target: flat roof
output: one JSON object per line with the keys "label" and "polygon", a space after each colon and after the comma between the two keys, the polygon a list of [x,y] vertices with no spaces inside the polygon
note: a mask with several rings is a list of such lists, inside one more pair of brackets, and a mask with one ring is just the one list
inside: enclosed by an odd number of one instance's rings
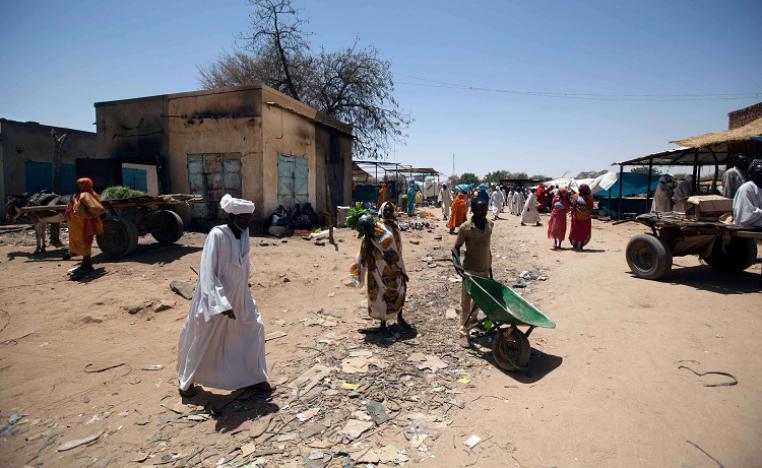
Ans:
{"label": "flat roof", "polygon": [[156,100],[167,100],[200,96],[231,93],[256,90],[265,90],[270,93],[275,94],[280,102],[273,102],[267,101],[263,104],[275,105],[322,124],[336,129],[351,136],[352,134],[352,126],[342,122],[335,118],[326,114],[272,88],[260,83],[254,85],[237,87],[183,92],[148,96],[116,100],[96,102],[95,107],[104,107],[134,102],[142,102]]}
{"label": "flat roof", "polygon": [[4,118],[0,118],[0,123],[9,123],[17,125],[43,127],[50,129],[54,129],[61,130],[69,132],[75,132],[82,133],[95,136],[97,134],[94,132],[52,125],[44,124],[34,121],[19,121],[11,119]]}
{"label": "flat roof", "polygon": [[645,165],[652,164],[658,166],[680,166],[678,165],[693,166],[697,161],[699,165],[709,165],[722,164],[726,162],[728,158],[727,150],[724,145],[720,146],[714,146],[705,148],[691,147],[679,147],[627,160],[612,163],[612,165],[632,166],[637,165]]}

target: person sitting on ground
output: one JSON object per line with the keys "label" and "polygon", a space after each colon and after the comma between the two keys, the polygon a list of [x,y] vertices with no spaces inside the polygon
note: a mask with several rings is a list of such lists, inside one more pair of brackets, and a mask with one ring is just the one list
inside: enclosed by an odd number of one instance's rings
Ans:
{"label": "person sitting on ground", "polygon": [[387,322],[396,319],[398,325],[404,328],[410,328],[402,317],[402,310],[405,300],[408,277],[404,269],[404,264],[393,232],[382,223],[376,223],[371,215],[362,215],[358,221],[363,230],[364,234],[360,249],[355,262],[349,271],[360,288],[367,282],[368,312],[371,317],[380,321],[378,332],[385,336],[389,334]]}
{"label": "person sitting on ground", "polygon": [[724,173],[722,177],[722,195],[727,198],[733,199],[737,191],[746,181],[746,174],[748,167],[748,162],[746,158],[743,154],[736,154],[732,162],[733,166]]}
{"label": "person sitting on ground", "polygon": [[756,159],[751,164],[748,170],[750,180],[741,185],[736,192],[733,202],[733,213],[734,223],[738,225],[758,228],[762,226],[762,159]]}
{"label": "person sitting on ground", "polygon": [[466,220],[467,213],[466,194],[464,191],[460,191],[453,201],[450,208],[451,212],[448,224],[450,234],[454,234],[456,228],[462,225]]}
{"label": "person sitting on ground", "polygon": [[[461,226],[452,252],[459,256],[461,247],[465,245],[466,249],[462,263],[464,270],[472,275],[492,278],[491,237],[494,223],[487,219],[488,205],[478,198],[473,200],[471,207],[472,218]],[[461,300],[460,319],[461,333],[464,339],[463,345],[468,347],[468,332],[469,320],[475,320],[471,316],[471,299],[465,288],[465,283],[461,284]]]}
{"label": "person sitting on ground", "polygon": [[312,207],[310,202],[305,202],[302,211],[302,215],[307,223],[309,230],[318,224],[318,216]]}
{"label": "person sitting on ground", "polygon": [[72,256],[77,255],[83,255],[82,263],[71,273],[71,280],[77,280],[94,270],[92,259],[92,245],[95,235],[103,235],[103,226],[100,216],[106,212],[102,205],[99,195],[94,191],[93,182],[90,178],[85,177],[77,180],[78,193],[73,197],[66,210],[64,216],[68,224],[69,236],[69,251]]}
{"label": "person sitting on ground", "polygon": [[255,207],[253,202],[232,197],[228,193],[220,200],[220,206],[228,215],[228,224],[215,227],[209,232],[202,251],[197,284],[186,320],[179,339],[177,365],[180,395],[184,397],[193,397],[197,391],[196,384],[225,390],[235,390],[250,387],[257,390],[268,392],[274,391],[274,387],[269,384],[265,356],[264,325],[248,285],[249,277],[249,228]]}

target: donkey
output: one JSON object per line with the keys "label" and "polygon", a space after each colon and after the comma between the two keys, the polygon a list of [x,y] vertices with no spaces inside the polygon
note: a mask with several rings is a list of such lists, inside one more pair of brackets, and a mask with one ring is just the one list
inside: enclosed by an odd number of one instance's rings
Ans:
{"label": "donkey", "polygon": [[74,195],[59,195],[46,191],[42,191],[28,196],[21,196],[9,195],[6,200],[6,221],[12,223],[25,223],[33,225],[36,237],[36,249],[33,254],[38,255],[46,252],[46,241],[45,237],[47,224],[60,223],[64,222],[64,213],[53,210],[47,211],[21,212],[20,208],[34,206],[68,205]]}

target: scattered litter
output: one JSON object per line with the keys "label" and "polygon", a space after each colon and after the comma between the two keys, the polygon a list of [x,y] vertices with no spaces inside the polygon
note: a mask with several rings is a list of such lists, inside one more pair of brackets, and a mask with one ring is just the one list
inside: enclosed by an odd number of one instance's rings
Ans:
{"label": "scattered litter", "polygon": [[369,421],[364,421],[356,419],[349,419],[341,431],[347,437],[352,440],[356,439],[363,433],[373,427],[373,423]]}
{"label": "scattered litter", "polygon": [[259,437],[265,433],[268,429],[270,425],[273,418],[273,414],[268,414],[252,421],[250,428],[250,437],[255,439]]}
{"label": "scattered litter", "polygon": [[287,336],[286,332],[279,331],[275,331],[270,333],[265,336],[265,342],[270,341],[282,338]]}
{"label": "scattered litter", "polygon": [[464,385],[468,385],[471,381],[468,377],[463,377],[459,379],[458,378],[457,382]]}
{"label": "scattered litter", "polygon": [[390,419],[385,410],[383,403],[375,401],[369,401],[367,405],[367,410],[368,414],[373,422],[378,426],[379,426]]}
{"label": "scattered litter", "polygon": [[316,364],[299,377],[290,383],[289,387],[294,388],[293,395],[297,396],[301,393],[306,393],[324,379],[330,375],[331,369],[321,364]]}
{"label": "scattered litter", "polygon": [[308,410],[297,414],[297,419],[301,422],[305,422],[312,418],[313,417],[319,412],[320,408],[312,408]]}
{"label": "scattered litter", "polygon": [[462,278],[454,276],[450,276],[449,278],[448,276],[448,281],[453,283],[457,283],[462,282]]}
{"label": "scattered litter", "polygon": [[88,363],[84,368],[84,373],[100,373],[126,365],[126,363],[121,363],[113,365],[107,366],[96,366],[92,363]]}
{"label": "scattered litter", "polygon": [[57,447],[57,452],[62,452],[70,450],[80,446],[92,443],[98,440],[102,435],[104,431],[101,431],[97,433],[84,438],[71,440]]}
{"label": "scattered litter", "polygon": [[22,416],[17,414],[12,414],[8,419],[8,423],[0,426],[0,433],[11,433],[16,424],[22,419]]}
{"label": "scattered litter", "polygon": [[348,390],[355,390],[359,389],[360,385],[361,384],[358,384],[343,382],[340,387],[343,389]]}
{"label": "scattered litter", "polygon": [[[738,380],[735,376],[731,374],[726,372],[716,371],[698,372],[691,368],[687,366],[683,365],[679,365],[677,369],[684,369],[688,370],[694,374],[698,377],[703,377],[711,375],[717,375],[721,376],[726,377],[733,380],[723,382],[711,383],[704,383],[703,386],[706,387],[712,387],[733,386],[738,384]],[[683,360],[676,363],[687,362],[691,362],[699,364],[701,363],[699,361],[691,360]]]}
{"label": "scattered litter", "polygon": [[512,285],[512,287],[517,288],[525,288],[528,286],[527,285],[526,281],[522,278],[518,278]]}
{"label": "scattered litter", "polygon": [[448,308],[445,313],[445,318],[448,319],[456,319],[458,318],[458,314],[456,310],[453,308]]}
{"label": "scattered litter", "polygon": [[464,443],[469,449],[473,449],[481,440],[480,436],[475,435],[471,435],[471,436],[467,438],[464,442]]}
{"label": "scattered litter", "polygon": [[241,451],[243,456],[245,457],[255,452],[257,446],[253,443],[248,443],[241,446]]}
{"label": "scattered litter", "polygon": [[430,355],[425,355],[422,353],[417,352],[410,355],[407,361],[416,363],[416,367],[421,370],[428,369],[435,371],[449,367],[446,363],[436,356]]}
{"label": "scattered litter", "polygon": [[324,452],[320,451],[321,450],[311,451],[310,454],[306,457],[310,460],[320,460],[324,458]]}
{"label": "scattered litter", "polygon": [[159,364],[154,364],[150,365],[147,365],[143,367],[142,366],[142,370],[147,371],[158,371],[163,369],[163,366]]}

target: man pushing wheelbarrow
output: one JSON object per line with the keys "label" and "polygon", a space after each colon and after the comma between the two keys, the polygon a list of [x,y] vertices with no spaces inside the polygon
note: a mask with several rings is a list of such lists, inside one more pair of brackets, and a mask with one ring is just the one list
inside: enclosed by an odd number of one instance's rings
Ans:
{"label": "man pushing wheelbarrow", "polygon": [[[506,371],[522,370],[526,369],[531,353],[528,337],[535,327],[555,328],[555,323],[536,308],[508,287],[492,279],[490,240],[493,223],[486,219],[487,207],[485,203],[477,199],[472,204],[472,220],[462,225],[452,252],[454,266],[458,274],[463,278],[461,302],[461,324],[462,346],[470,347],[471,333],[478,331],[481,337],[495,334],[492,344],[493,355],[497,366]],[[462,266],[460,260],[460,248],[465,244],[466,248],[465,256]],[[528,326],[525,332],[520,330],[518,326]],[[483,318],[479,319],[478,310],[483,311]]]}

